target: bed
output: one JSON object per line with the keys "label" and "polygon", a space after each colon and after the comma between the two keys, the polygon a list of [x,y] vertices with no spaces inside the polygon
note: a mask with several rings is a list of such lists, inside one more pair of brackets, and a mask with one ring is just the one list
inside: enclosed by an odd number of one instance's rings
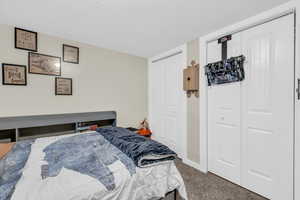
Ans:
{"label": "bed", "polygon": [[4,144],[0,145],[0,180],[0,200],[51,200],[55,199],[68,200],[70,199],[75,200],[137,200],[159,199],[164,197],[168,192],[177,191],[183,199],[187,199],[185,188],[183,180],[174,163],[175,153],[165,146],[159,143],[135,134],[127,129],[116,127],[107,127],[88,132],[26,140],[15,143]]}

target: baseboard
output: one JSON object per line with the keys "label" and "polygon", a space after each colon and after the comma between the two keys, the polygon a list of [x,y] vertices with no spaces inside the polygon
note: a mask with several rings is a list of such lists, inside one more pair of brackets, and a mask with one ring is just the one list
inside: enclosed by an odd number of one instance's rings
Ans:
{"label": "baseboard", "polygon": [[187,159],[183,159],[183,163],[198,170],[198,171],[202,171],[199,169],[201,169],[200,164],[190,160],[186,158]]}

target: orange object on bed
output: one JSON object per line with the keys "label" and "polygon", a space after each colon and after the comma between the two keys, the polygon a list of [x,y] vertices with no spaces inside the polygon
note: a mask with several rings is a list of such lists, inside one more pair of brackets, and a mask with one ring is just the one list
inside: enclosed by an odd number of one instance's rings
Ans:
{"label": "orange object on bed", "polygon": [[143,128],[138,130],[138,134],[144,136],[151,136],[152,133],[151,132],[149,129],[145,129]]}
{"label": "orange object on bed", "polygon": [[10,151],[13,147],[15,143],[0,143],[0,159],[2,159],[9,151],[10,153]]}
{"label": "orange object on bed", "polygon": [[96,130],[98,127],[98,125],[93,125],[89,127],[90,130],[95,131],[96,131]]}
{"label": "orange object on bed", "polygon": [[144,136],[149,137],[153,134],[152,133],[150,129],[149,124],[145,118],[140,124],[140,127],[138,131],[137,132],[138,134]]}

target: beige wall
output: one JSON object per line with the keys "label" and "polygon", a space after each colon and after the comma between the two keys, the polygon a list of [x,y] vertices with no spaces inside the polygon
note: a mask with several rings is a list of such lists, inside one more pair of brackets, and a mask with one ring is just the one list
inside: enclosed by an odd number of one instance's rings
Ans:
{"label": "beige wall", "polygon": [[[95,47],[75,42],[65,40],[43,34],[39,34],[38,47],[40,53],[56,56],[62,56],[62,43],[78,46],[80,49],[80,65],[66,63],[62,62],[62,77],[68,77],[73,78],[73,96],[55,96],[54,83],[54,77],[42,75],[28,74],[28,86],[5,86],[0,83],[0,117],[9,116],[31,115],[63,113],[115,110],[118,114],[118,125],[125,126],[136,126],[140,120],[147,116],[147,61],[146,59]],[[16,64],[27,65],[28,61],[28,52],[14,48],[14,28],[6,25],[0,25],[0,62]],[[2,84],[2,75],[0,80]]]}
{"label": "beige wall", "polygon": [[[199,136],[200,131],[199,124],[199,98],[195,97],[195,95],[192,95],[192,97],[188,98],[187,103],[187,130],[188,128],[187,135],[187,158],[192,161],[198,163],[200,163],[200,144],[199,140],[200,134]],[[187,64],[190,65],[192,60],[195,60],[198,64],[199,62],[199,42],[198,40],[194,40],[187,43]]]}

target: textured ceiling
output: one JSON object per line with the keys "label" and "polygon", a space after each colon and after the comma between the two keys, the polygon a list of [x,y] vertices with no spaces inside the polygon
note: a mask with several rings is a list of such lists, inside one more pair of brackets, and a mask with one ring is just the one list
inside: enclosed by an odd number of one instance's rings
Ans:
{"label": "textured ceiling", "polygon": [[0,24],[8,24],[64,38],[132,54],[145,57],[150,57],[161,52],[175,47],[195,38],[254,15],[288,1],[289,0],[0,0]]}

